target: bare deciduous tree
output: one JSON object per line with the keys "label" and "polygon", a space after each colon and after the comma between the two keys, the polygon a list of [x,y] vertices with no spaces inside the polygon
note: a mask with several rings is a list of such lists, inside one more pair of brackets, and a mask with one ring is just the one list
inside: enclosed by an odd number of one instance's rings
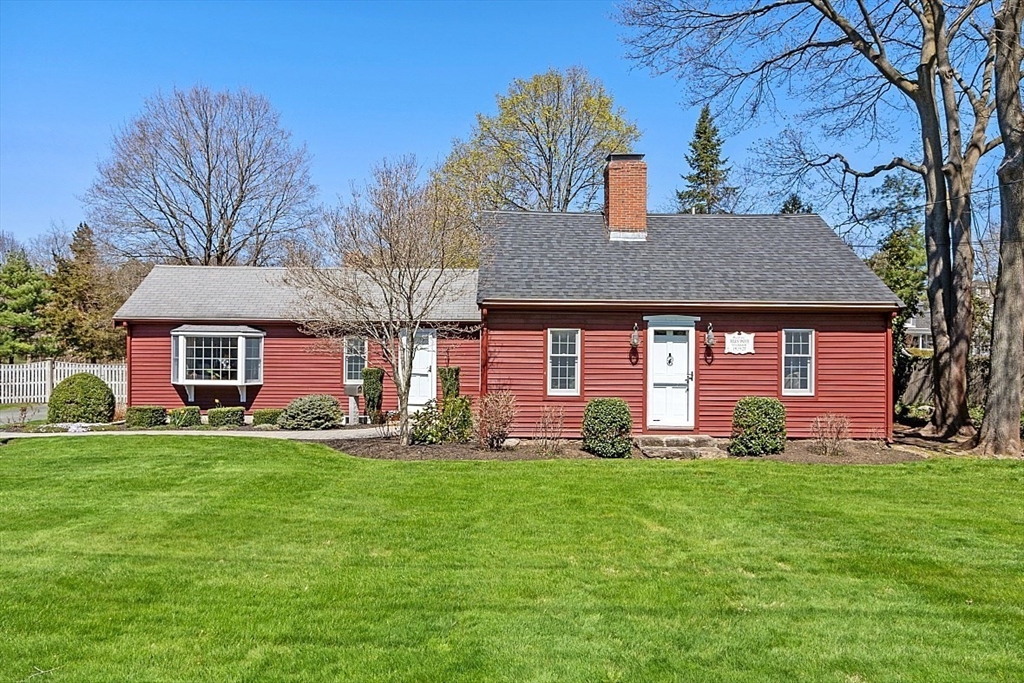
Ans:
{"label": "bare deciduous tree", "polygon": [[426,328],[437,330],[439,335],[465,333],[466,326],[450,319],[451,306],[475,293],[475,271],[463,269],[465,262],[476,262],[477,237],[466,217],[439,186],[420,183],[416,158],[409,156],[393,162],[384,161],[373,170],[372,179],[362,191],[353,190],[352,199],[331,214],[315,237],[316,257],[289,267],[287,281],[305,293],[305,307],[300,317],[305,330],[325,340],[328,346],[340,350],[346,336],[366,338],[378,351],[396,387],[399,409],[399,435],[404,446],[409,442],[409,400],[417,333]]}
{"label": "bare deciduous tree", "polygon": [[[718,101],[737,116],[751,118],[776,111],[777,97],[805,102],[798,117],[800,131],[790,129],[781,144],[768,148],[770,172],[791,171],[795,180],[816,169],[834,180],[845,197],[854,203],[860,182],[900,167],[921,175],[925,191],[924,217],[935,361],[935,408],[931,431],[948,436],[968,426],[966,372],[971,337],[973,261],[970,194],[979,158],[1000,145],[1000,138],[987,138],[993,102],[994,39],[989,2],[925,0],[867,4],[859,0],[779,0],[745,3],[737,8],[711,1],[633,0],[624,8],[622,22],[638,30],[629,40],[634,58],[660,72],[669,72],[688,78],[695,102]],[[919,126],[920,146],[911,156],[896,156],[869,169],[857,169],[842,152],[820,152],[808,141],[807,129],[816,126],[828,142],[862,149],[866,141],[892,141],[901,117],[908,116]]]}
{"label": "bare deciduous tree", "polygon": [[1024,0],[1005,0],[995,17],[995,59],[997,120],[1003,137],[1004,159],[998,170],[1001,209],[1000,217],[999,264],[993,311],[989,385],[984,420],[975,445],[985,453],[1016,455],[1021,453],[1020,424],[1022,396],[1021,380],[1024,369],[1024,116],[1021,93],[1023,47],[1020,42],[1024,18]]}
{"label": "bare deciduous tree", "polygon": [[160,94],[146,101],[142,113],[115,136],[111,158],[98,166],[99,177],[84,196],[90,218],[101,238],[122,256],[148,261],[160,261],[196,265],[264,265],[281,257],[283,241],[311,226],[317,214],[313,204],[316,192],[309,175],[309,159],[304,147],[292,147],[289,133],[280,127],[279,116],[265,97],[245,91],[217,93],[198,85],[187,91],[175,90],[168,96]]}

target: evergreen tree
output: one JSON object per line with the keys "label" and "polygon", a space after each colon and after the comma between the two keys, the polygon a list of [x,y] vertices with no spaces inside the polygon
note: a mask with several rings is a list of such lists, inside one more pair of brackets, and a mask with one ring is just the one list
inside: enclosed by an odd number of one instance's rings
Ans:
{"label": "evergreen tree", "polygon": [[721,151],[723,142],[714,123],[709,106],[705,105],[702,109],[689,147],[690,151],[685,157],[692,173],[682,176],[686,183],[686,189],[677,191],[677,199],[680,213],[695,213],[704,214],[728,212],[737,194],[737,188],[728,186],[728,175],[731,167],[726,166],[727,160],[722,158]]}
{"label": "evergreen tree", "polygon": [[44,329],[44,321],[41,314],[50,293],[43,274],[32,267],[25,252],[21,250],[6,251],[3,265],[0,269],[0,358],[11,363],[21,358],[44,354],[48,351]]}
{"label": "evergreen tree", "polygon": [[878,251],[868,259],[868,265],[906,305],[893,320],[893,360],[896,385],[893,400],[899,399],[909,375],[909,357],[905,350],[905,333],[909,319],[920,314],[922,302],[925,296],[927,279],[925,246],[922,228],[915,210],[920,200],[920,185],[909,176],[902,173],[886,177],[883,185],[871,193],[881,201],[866,216],[867,222],[887,230],[879,242]]}
{"label": "evergreen tree", "polygon": [[55,257],[56,269],[51,280],[53,296],[46,310],[47,323],[61,354],[67,358],[97,362],[123,358],[125,344],[123,331],[113,328],[112,316],[120,302],[109,272],[101,261],[91,228],[83,222],[74,232],[70,248],[70,257]]}
{"label": "evergreen tree", "polygon": [[791,193],[785,200],[780,209],[780,214],[809,214],[813,213],[813,208],[811,204],[805,203],[799,195],[795,193]]}

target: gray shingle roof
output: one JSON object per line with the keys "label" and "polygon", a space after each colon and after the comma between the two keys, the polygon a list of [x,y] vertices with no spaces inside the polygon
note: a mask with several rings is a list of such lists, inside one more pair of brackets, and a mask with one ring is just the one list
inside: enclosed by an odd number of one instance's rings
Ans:
{"label": "gray shingle roof", "polygon": [[[302,292],[285,283],[286,269],[257,267],[175,266],[156,266],[115,314],[114,320],[267,321],[292,321],[303,314]],[[466,286],[454,288],[461,293],[438,310],[434,320],[456,322],[477,322],[481,318],[475,299],[477,271],[467,270],[459,276]]]}
{"label": "gray shingle roof", "polygon": [[566,214],[531,212],[497,212],[490,214],[485,228],[490,256],[481,262],[478,301],[482,304],[510,301],[570,302],[575,301],[625,301],[699,303],[729,303],[900,306],[900,301],[820,217],[813,215],[649,215],[646,242],[609,241],[602,214]]}

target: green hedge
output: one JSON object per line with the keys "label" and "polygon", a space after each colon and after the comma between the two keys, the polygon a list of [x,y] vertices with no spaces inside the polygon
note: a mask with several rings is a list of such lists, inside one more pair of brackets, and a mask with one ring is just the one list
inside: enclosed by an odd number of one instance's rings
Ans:
{"label": "green hedge", "polygon": [[615,398],[598,398],[588,402],[584,412],[582,429],[583,445],[584,449],[600,457],[617,458],[629,457],[632,447],[631,433],[632,419],[628,404],[624,400]]}
{"label": "green hedge", "polygon": [[439,367],[438,372],[441,380],[442,388],[442,401],[446,402],[450,399],[454,399],[460,396],[460,366],[451,366],[449,367]]}
{"label": "green hedge", "polygon": [[739,400],[734,408],[732,427],[732,438],[727,450],[731,455],[744,456],[754,456],[780,453],[785,449],[786,439],[786,408],[779,399],[770,397],[748,396]]}
{"label": "green hedge", "polygon": [[252,412],[254,426],[263,425],[277,425],[278,421],[284,410],[280,408],[266,408],[264,409],[257,409]]}
{"label": "green hedge", "polygon": [[368,367],[363,369],[362,373],[363,381],[363,393],[366,413],[370,416],[372,422],[379,423],[382,421],[382,410],[384,370],[381,368],[374,368]]}
{"label": "green hedge", "polygon": [[469,441],[473,433],[473,416],[469,397],[456,397],[445,401],[439,407],[433,399],[427,403],[425,407],[415,413],[411,437],[412,443],[431,444],[456,443],[464,443]]}
{"label": "green hedge", "polygon": [[202,425],[201,412],[199,406],[184,406],[184,407],[173,409],[169,411],[169,420],[171,425],[178,428],[192,427]]}
{"label": "green hedge", "polygon": [[226,407],[210,409],[207,414],[209,426],[213,427],[232,426],[244,426],[245,407],[237,406],[239,407]]}
{"label": "green hedge", "polygon": [[156,406],[144,405],[142,406],[134,406],[127,408],[125,415],[125,428],[146,428],[167,425],[168,415],[166,408],[162,406]]}
{"label": "green hedge", "polygon": [[323,394],[302,396],[290,402],[278,419],[278,425],[284,429],[295,430],[317,430],[338,428],[342,423],[344,414],[338,401],[334,396]]}
{"label": "green hedge", "polygon": [[66,378],[54,387],[48,405],[48,423],[108,423],[112,421],[115,407],[112,390],[103,380],[89,373],[78,373]]}

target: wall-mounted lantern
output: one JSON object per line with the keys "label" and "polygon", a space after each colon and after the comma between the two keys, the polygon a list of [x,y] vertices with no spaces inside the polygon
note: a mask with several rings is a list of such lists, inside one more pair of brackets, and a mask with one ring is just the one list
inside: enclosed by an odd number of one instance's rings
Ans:
{"label": "wall-mounted lantern", "polygon": [[705,345],[708,347],[713,347],[716,343],[716,338],[713,331],[713,325],[709,322],[707,326],[707,330],[705,336]]}
{"label": "wall-mounted lantern", "polygon": [[630,343],[631,347],[635,349],[639,347],[640,343],[640,335],[637,323],[634,323],[633,330],[630,337]]}

